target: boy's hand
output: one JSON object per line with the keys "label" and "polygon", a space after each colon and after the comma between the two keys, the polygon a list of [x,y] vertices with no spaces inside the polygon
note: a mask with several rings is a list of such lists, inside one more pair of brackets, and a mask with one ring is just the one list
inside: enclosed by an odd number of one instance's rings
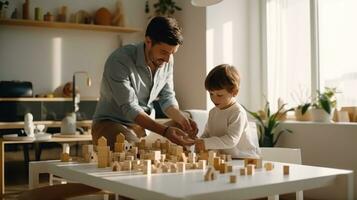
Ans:
{"label": "boy's hand", "polygon": [[205,146],[204,141],[203,139],[196,139],[195,142],[195,152],[198,153],[206,150]]}

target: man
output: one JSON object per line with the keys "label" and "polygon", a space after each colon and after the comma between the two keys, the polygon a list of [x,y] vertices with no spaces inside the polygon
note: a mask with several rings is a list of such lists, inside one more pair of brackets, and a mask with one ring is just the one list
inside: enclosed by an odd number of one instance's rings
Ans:
{"label": "man", "polygon": [[[93,141],[95,145],[98,139],[102,136],[106,137],[110,146],[113,149],[117,133],[123,133],[129,142],[134,142],[138,141],[138,137],[146,136],[144,128],[164,136],[174,143],[181,145],[191,145],[195,142],[187,137],[189,132],[191,136],[197,134],[197,125],[180,111],[178,105],[173,88],[173,54],[176,52],[183,41],[181,31],[175,19],[164,17],[155,17],[149,22],[145,36],[145,42],[137,44],[127,45],[114,51],[109,57],[106,62],[101,85],[100,94],[100,98],[94,116],[92,130]],[[150,117],[154,115],[153,100],[158,100],[159,105],[166,115],[170,118],[179,126],[176,127],[168,124],[160,124]]]}

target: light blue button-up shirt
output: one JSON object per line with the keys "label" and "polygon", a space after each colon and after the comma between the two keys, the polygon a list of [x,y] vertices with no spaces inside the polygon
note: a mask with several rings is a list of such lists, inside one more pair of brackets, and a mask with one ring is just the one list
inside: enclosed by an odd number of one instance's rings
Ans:
{"label": "light blue button-up shirt", "polygon": [[94,121],[107,120],[115,121],[125,124],[130,124],[134,123],[134,120],[140,112],[145,112],[150,113],[153,109],[153,101],[157,99],[162,110],[166,110],[169,106],[178,105],[173,88],[173,56],[171,56],[170,61],[157,69],[157,70],[153,78],[150,68],[145,62],[144,43],[135,44],[127,45],[114,51],[109,57],[106,62],[101,84],[100,97],[93,119]]}

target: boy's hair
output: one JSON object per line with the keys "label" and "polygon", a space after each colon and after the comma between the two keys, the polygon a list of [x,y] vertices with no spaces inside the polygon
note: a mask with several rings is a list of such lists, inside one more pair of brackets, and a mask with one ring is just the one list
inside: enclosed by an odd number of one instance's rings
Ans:
{"label": "boy's hair", "polygon": [[229,92],[238,94],[240,83],[240,76],[238,71],[231,65],[225,64],[221,64],[212,69],[207,76],[205,80],[205,86],[206,90],[210,91],[217,90],[225,89]]}
{"label": "boy's hair", "polygon": [[172,46],[181,45],[183,42],[183,38],[182,34],[181,29],[178,25],[177,21],[173,18],[165,17],[161,16],[157,16],[152,19],[149,23],[147,27],[145,36],[147,36],[152,40],[153,46],[157,43],[165,43]]}

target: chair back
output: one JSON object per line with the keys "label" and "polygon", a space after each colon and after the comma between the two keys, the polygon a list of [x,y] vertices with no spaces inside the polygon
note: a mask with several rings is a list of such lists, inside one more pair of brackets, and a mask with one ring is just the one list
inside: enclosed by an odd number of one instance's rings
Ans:
{"label": "chair back", "polygon": [[302,164],[301,151],[300,149],[289,148],[273,147],[261,147],[260,149],[263,160],[273,161],[278,162],[290,163],[297,164]]}

